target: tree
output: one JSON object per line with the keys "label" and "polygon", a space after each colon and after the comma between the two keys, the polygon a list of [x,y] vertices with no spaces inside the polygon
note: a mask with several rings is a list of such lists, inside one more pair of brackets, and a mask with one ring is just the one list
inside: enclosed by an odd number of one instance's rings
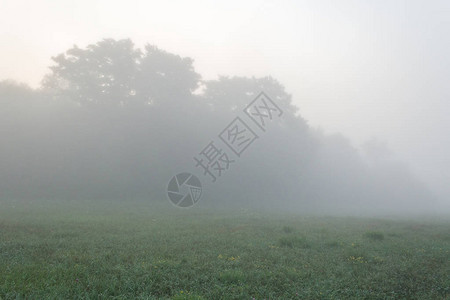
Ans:
{"label": "tree", "polygon": [[89,45],[86,49],[81,49],[75,46],[64,53],[52,58],[56,65],[50,67],[52,73],[47,75],[43,82],[43,87],[54,91],[58,95],[63,95],[82,104],[107,103],[112,103],[117,104],[122,103],[135,94],[135,85],[134,81],[136,74],[138,61],[141,55],[140,51],[135,49],[133,43],[129,40],[121,40],[117,41],[110,39],[106,39],[93,45]]}
{"label": "tree", "polygon": [[178,101],[190,96],[199,84],[200,76],[194,71],[192,59],[178,56],[161,50],[154,46],[146,45],[144,54],[140,49],[136,49],[130,39],[120,40],[106,39],[94,44],[90,45],[83,49],[75,46],[64,53],[52,58],[56,65],[50,67],[51,73],[44,78],[43,88],[53,91],[57,95],[67,97],[84,105],[89,104],[102,104],[125,105],[140,104],[151,105],[155,104],[166,105],[171,101]]}
{"label": "tree", "polygon": [[[130,40],[115,40],[107,39],[82,49],[75,46],[64,53],[53,58],[55,64],[43,82],[43,89],[39,90],[8,82],[0,82],[0,128],[3,134],[0,152],[0,194],[13,197],[96,198],[128,198],[163,199],[167,182],[176,172],[191,171],[201,175],[204,171],[196,169],[193,158],[237,116],[246,117],[242,110],[263,90],[283,111],[283,115],[273,120],[265,132],[246,118],[259,136],[254,145],[237,160],[216,184],[205,189],[211,192],[204,202],[243,205],[333,213],[356,213],[373,209],[400,210],[407,206],[422,204],[432,197],[407,168],[389,159],[367,164],[348,139],[340,135],[324,135],[309,127],[292,102],[292,98],[278,81],[272,78],[221,77],[217,80],[203,81],[193,67],[193,61],[148,45],[142,51],[135,48]],[[369,147],[377,156],[384,149],[375,143]],[[209,178],[205,177],[202,181],[206,184]]]}
{"label": "tree", "polygon": [[193,60],[190,58],[183,58],[177,55],[161,50],[154,46],[146,45],[144,55],[140,57],[136,79],[136,94],[147,103],[162,106],[170,104],[171,108],[192,99],[193,92],[198,88],[201,78],[199,74],[195,72],[193,65]]}
{"label": "tree", "polygon": [[270,76],[261,78],[231,77],[222,76],[217,80],[213,80],[205,82],[205,91],[202,97],[205,101],[213,110],[220,111],[223,113],[234,112],[242,109],[256,97],[259,92],[263,91],[271,97],[272,97],[275,102],[283,107],[285,113],[293,115],[297,112],[298,108],[292,104],[292,96],[287,94],[283,86],[276,80]]}

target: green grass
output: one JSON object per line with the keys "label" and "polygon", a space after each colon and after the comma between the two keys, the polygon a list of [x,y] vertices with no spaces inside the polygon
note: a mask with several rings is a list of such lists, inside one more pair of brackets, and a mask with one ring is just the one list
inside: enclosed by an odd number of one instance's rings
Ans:
{"label": "green grass", "polygon": [[289,236],[287,237],[281,237],[279,240],[279,246],[282,247],[292,248],[297,247],[306,248],[310,248],[310,246],[308,242],[307,243],[306,238],[302,237],[293,236]]}
{"label": "green grass", "polygon": [[365,233],[365,237],[366,237],[375,241],[380,241],[384,239],[384,234],[381,232],[370,231]]}
{"label": "green grass", "polygon": [[450,298],[450,252],[450,221],[425,219],[409,220],[307,216],[257,213],[252,211],[216,212],[200,208],[179,210],[166,203],[156,205],[143,202],[106,202],[45,201],[23,202],[2,200],[0,204],[0,299],[88,298],[93,299],[111,298],[116,299],[333,299],[442,299]]}

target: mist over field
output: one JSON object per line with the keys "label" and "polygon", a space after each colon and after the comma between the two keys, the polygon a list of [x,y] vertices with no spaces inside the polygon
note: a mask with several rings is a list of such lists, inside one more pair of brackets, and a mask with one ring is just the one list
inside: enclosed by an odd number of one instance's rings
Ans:
{"label": "mist over field", "polygon": [[0,1],[0,299],[8,299],[312,299],[447,299],[450,295],[450,188],[450,84],[450,6],[448,1],[282,1],[125,1]]}
{"label": "mist over field", "polygon": [[[168,181],[178,172],[195,173],[206,186],[201,203],[235,204],[309,212],[356,214],[426,213],[450,211],[449,192],[448,85],[449,42],[444,38],[449,32],[447,1],[433,1],[425,5],[420,1],[346,2],[338,5],[330,1],[275,4],[270,1],[220,4],[204,3],[190,6],[177,0],[174,6],[136,1],[128,6],[124,3],[84,2],[67,6],[48,2],[41,5],[26,1],[2,1],[1,6],[0,93],[2,146],[0,150],[0,192],[2,197],[25,198],[100,198],[160,201]],[[212,186],[192,159],[231,122],[261,92],[266,93],[285,113],[259,139]]]}
{"label": "mist over field", "polygon": [[[341,134],[326,134],[309,126],[292,100],[293,96],[274,77],[221,77],[216,80],[202,80],[202,76],[194,68],[192,59],[167,52],[152,45],[136,48],[131,40],[105,39],[84,48],[74,47],[52,58],[54,62],[39,88],[33,89],[25,85],[10,81],[3,81],[0,86],[2,136],[0,186],[1,198],[22,199],[101,199],[159,201],[165,197],[167,182],[176,172],[184,171],[196,174],[207,188],[200,203],[207,205],[246,207],[316,213],[357,215],[362,213],[373,215],[407,213],[422,214],[438,212],[440,208],[433,193],[409,168],[403,161],[391,157],[386,145],[375,139],[366,143],[362,152],[355,149],[348,138]],[[242,115],[243,110],[262,92],[278,106],[282,115],[277,117],[262,113],[258,118],[269,123],[263,131],[250,118],[244,119],[259,138],[239,157],[227,148],[230,161],[222,170],[212,167],[208,171],[195,163],[194,158],[236,117]]]}

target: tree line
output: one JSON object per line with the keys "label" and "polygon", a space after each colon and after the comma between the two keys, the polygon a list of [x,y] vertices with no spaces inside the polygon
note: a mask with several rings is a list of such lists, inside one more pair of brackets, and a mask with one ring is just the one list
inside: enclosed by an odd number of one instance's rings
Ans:
{"label": "tree line", "polygon": [[[179,171],[198,171],[200,179],[208,185],[201,203],[212,205],[291,209],[308,212],[343,213],[388,213],[408,211],[418,212],[428,209],[435,199],[432,194],[402,163],[383,157],[369,161],[341,134],[326,135],[308,125],[282,84],[272,77],[220,77],[215,80],[205,80],[195,71],[192,60],[149,45],[139,50],[130,39],[121,40],[105,39],[84,48],[74,47],[52,58],[54,62],[39,88],[33,89],[26,85],[10,81],[0,81],[0,130],[2,140],[0,150],[0,198],[31,199],[49,198],[62,199],[139,199],[147,201],[165,201],[165,188],[169,179]],[[262,90],[283,109],[283,117],[275,120],[267,132],[256,141],[254,146],[213,185],[196,167],[193,157],[231,121]]]}

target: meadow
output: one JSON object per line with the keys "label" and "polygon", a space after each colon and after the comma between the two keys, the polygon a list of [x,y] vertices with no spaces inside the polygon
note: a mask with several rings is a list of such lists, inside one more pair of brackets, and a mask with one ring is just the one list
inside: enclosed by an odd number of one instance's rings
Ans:
{"label": "meadow", "polygon": [[218,211],[208,208],[177,209],[167,203],[100,201],[26,201],[0,200],[0,299],[263,299],[448,299],[450,295],[450,222],[448,218],[379,218],[312,216],[289,213],[268,213],[245,209]]}

